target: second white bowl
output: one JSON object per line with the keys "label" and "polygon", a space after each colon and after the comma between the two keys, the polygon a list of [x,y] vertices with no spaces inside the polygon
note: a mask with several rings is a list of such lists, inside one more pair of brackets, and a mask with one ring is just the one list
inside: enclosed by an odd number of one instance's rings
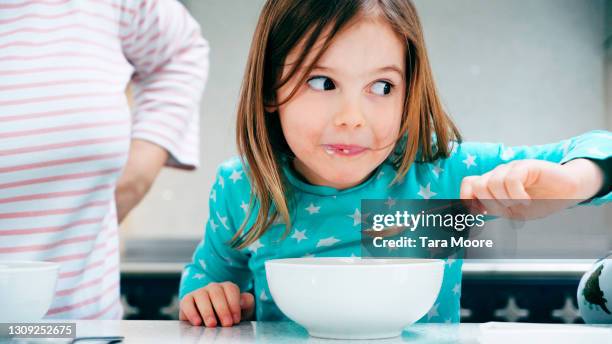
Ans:
{"label": "second white bowl", "polygon": [[0,261],[0,306],[0,323],[5,322],[28,322],[40,320],[47,312],[52,302],[55,291],[59,268],[59,264],[50,262],[28,261]]}

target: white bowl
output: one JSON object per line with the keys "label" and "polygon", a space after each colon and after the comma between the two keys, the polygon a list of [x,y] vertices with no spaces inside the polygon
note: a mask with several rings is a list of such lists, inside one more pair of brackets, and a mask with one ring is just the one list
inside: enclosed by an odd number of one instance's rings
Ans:
{"label": "white bowl", "polygon": [[372,259],[350,258],[292,258],[286,259],[269,260],[265,264],[268,284],[273,298],[281,311],[289,318],[306,328],[310,335],[316,337],[340,339],[364,339],[387,338],[399,336],[403,328],[414,323],[428,312],[435,301],[441,287],[445,261],[434,259]]}
{"label": "white bowl", "polygon": [[26,322],[39,320],[46,314],[53,300],[59,269],[59,264],[48,262],[26,261],[0,261],[0,306],[0,323],[5,322]]}

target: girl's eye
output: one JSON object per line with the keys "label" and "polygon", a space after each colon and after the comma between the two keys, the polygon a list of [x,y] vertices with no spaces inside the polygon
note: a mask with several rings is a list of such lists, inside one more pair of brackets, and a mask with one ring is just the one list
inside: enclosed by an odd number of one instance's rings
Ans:
{"label": "girl's eye", "polygon": [[388,94],[391,92],[392,88],[392,84],[388,82],[384,81],[376,81],[371,87],[371,91],[375,94],[383,96]]}
{"label": "girl's eye", "polygon": [[317,76],[308,80],[308,83],[311,88],[315,90],[322,91],[327,91],[332,90],[336,88],[335,85],[331,79],[327,77],[321,76]]}

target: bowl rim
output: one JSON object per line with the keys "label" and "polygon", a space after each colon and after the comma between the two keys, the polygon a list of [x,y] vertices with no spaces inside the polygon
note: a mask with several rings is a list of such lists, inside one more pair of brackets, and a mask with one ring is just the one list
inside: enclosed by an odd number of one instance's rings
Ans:
{"label": "bowl rim", "polygon": [[[0,272],[7,272],[11,273],[14,272],[34,271],[38,271],[59,270],[61,264],[54,262],[43,261],[23,260],[0,260]],[[18,267],[10,266],[12,264],[16,264],[23,265]],[[5,267],[6,264],[9,267]]]}
{"label": "bowl rim", "polygon": [[[428,258],[372,258],[350,257],[297,257],[295,258],[287,258],[271,259],[266,261],[264,265],[278,265],[308,267],[315,267],[337,268],[341,267],[346,268],[393,268],[411,266],[442,265],[446,262],[442,259]],[[347,264],[344,262],[339,261],[342,260],[383,260],[388,262],[381,264]],[[312,261],[318,261],[324,260],[331,262],[326,264],[319,264]],[[334,261],[338,261],[338,263],[334,263]]]}

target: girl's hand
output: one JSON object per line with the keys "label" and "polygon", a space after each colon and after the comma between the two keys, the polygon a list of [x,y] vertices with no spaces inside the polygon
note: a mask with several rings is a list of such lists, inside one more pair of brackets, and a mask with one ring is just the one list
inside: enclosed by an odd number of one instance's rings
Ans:
{"label": "girl's hand", "polygon": [[203,324],[208,327],[215,327],[219,322],[224,327],[229,327],[234,325],[240,323],[241,319],[251,319],[254,309],[254,296],[249,293],[240,293],[239,287],[235,284],[231,282],[224,282],[222,283],[211,283],[184,296],[180,303],[180,307],[179,320],[189,320],[191,325],[198,326]]}
{"label": "girl's hand", "polygon": [[[525,219],[538,218],[568,207],[590,198],[596,194],[602,187],[604,178],[602,170],[594,163],[586,159],[575,159],[563,165],[541,160],[517,160],[497,167],[491,171],[480,176],[469,176],[464,178],[461,185],[460,198],[471,200],[478,200],[481,205],[479,211],[492,215]],[[544,202],[529,202],[535,199],[547,199],[552,201]]]}

